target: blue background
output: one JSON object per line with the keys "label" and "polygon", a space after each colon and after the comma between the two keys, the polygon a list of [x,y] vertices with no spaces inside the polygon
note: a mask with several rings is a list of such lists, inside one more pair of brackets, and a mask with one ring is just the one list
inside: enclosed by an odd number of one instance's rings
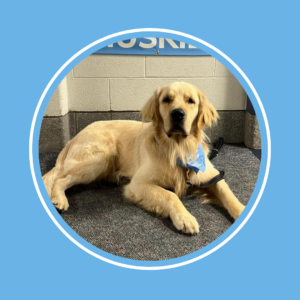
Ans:
{"label": "blue background", "polygon": [[[147,15],[133,11],[134,2],[124,2],[117,5],[90,1],[83,3],[72,1],[44,3],[32,1],[2,5],[0,19],[2,31],[1,64],[1,154],[2,160],[1,175],[1,284],[0,297],[6,299],[121,298],[173,298],[204,297],[210,299],[283,299],[298,299],[299,265],[299,180],[297,176],[299,165],[297,151],[298,142],[299,74],[300,62],[298,54],[299,40],[298,36],[299,26],[296,3],[291,1],[251,2],[230,1],[210,4],[206,2],[187,3],[179,6],[154,1],[146,7]],[[102,37],[122,30],[147,27],[164,28],[176,30],[190,34],[202,39],[217,47],[235,61],[252,82],[262,101],[268,117],[272,140],[272,158],[269,179],[260,203],[251,218],[243,228],[231,241],[208,257],[187,266],[163,271],[140,271],[125,269],[105,263],[87,254],[66,238],[53,223],[46,213],[37,195],[32,180],[29,165],[28,144],[30,127],[35,108],[44,89],[57,70],[74,54],[85,46]]]}

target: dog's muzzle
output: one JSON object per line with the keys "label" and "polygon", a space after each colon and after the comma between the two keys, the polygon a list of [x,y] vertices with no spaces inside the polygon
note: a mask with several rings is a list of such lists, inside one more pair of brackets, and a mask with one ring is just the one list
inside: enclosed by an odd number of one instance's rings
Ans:
{"label": "dog's muzzle", "polygon": [[181,109],[175,109],[171,111],[170,116],[172,124],[172,128],[168,134],[168,138],[172,136],[172,133],[178,133],[183,134],[184,137],[187,137],[187,133],[185,131],[183,124],[186,117],[186,116],[185,112]]}

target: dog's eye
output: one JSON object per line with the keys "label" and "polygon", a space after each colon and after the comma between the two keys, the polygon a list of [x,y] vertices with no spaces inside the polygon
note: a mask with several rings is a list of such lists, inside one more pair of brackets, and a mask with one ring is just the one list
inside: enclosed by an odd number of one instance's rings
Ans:
{"label": "dog's eye", "polygon": [[190,104],[195,104],[195,103],[190,97],[188,100],[189,105]]}
{"label": "dog's eye", "polygon": [[170,103],[171,99],[170,101],[170,98],[166,97],[167,98],[164,98],[162,102],[166,103]]}

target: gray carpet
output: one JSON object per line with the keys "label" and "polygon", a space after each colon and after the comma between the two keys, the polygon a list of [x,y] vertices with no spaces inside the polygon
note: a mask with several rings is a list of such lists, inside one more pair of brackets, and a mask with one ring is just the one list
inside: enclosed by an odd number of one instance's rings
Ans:
{"label": "gray carpet", "polygon": [[[149,213],[133,205],[126,202],[122,194],[122,188],[112,184],[101,184],[97,189],[87,189],[80,187],[74,187],[66,192],[70,205],[69,211],[60,214],[66,223],[83,238],[95,246],[114,255],[137,260],[164,260],[179,257],[193,252],[209,244],[221,235],[231,226],[233,221],[227,212],[221,207],[209,204],[200,204],[199,200],[189,195],[181,200],[185,206],[196,218],[200,226],[200,233],[195,236],[185,235],[176,230],[169,219],[160,219]],[[213,161],[214,165],[219,169],[225,170],[225,179],[237,197],[243,204],[247,204],[255,186],[260,166],[260,161],[251,150],[240,145],[224,145],[219,154]],[[47,153],[39,155],[42,174],[46,173],[54,166],[58,153]]]}

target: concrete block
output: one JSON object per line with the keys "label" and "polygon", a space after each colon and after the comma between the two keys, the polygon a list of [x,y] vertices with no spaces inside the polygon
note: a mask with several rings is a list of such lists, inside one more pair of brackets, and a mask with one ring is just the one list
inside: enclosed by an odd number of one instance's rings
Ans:
{"label": "concrete block", "polygon": [[64,132],[66,124],[66,116],[62,117],[44,117],[42,122],[39,139],[39,153],[50,152],[57,152],[61,151],[65,144],[65,139],[66,133]]}
{"label": "concrete block", "polygon": [[111,120],[111,113],[109,112],[100,112],[102,113],[93,112],[87,113],[81,112],[77,113],[76,114],[77,129],[77,133],[79,132],[87,126],[97,121],[102,121]]}
{"label": "concrete block", "polygon": [[140,112],[111,112],[112,121],[113,120],[129,120],[142,121],[142,117]]}
{"label": "concrete block", "polygon": [[192,56],[188,57],[184,56],[180,57],[164,56],[159,57],[155,56],[147,56],[146,59],[146,77],[206,77],[213,76],[214,70],[215,59],[212,57],[201,56],[203,57]]}
{"label": "concrete block", "polygon": [[220,118],[216,126],[212,126],[211,141],[214,142],[220,137],[223,137],[226,143],[239,143],[244,142],[244,111],[218,111]]}
{"label": "concrete block", "polygon": [[203,130],[206,135],[209,139],[210,141],[212,137],[212,135],[211,137],[212,132],[211,128],[206,126],[205,126]]}
{"label": "concrete block", "polygon": [[45,116],[61,116],[67,114],[68,110],[69,110],[68,105],[68,90],[67,81],[66,77],[65,77],[58,86],[56,90],[54,92],[49,102],[45,112]]}
{"label": "concrete block", "polygon": [[261,138],[258,120],[256,115],[252,115],[247,112],[245,112],[245,121],[244,136],[244,140],[247,147],[255,149],[261,149]]}
{"label": "concrete block", "polygon": [[105,79],[83,78],[85,79],[77,78],[71,78],[68,80],[69,98],[69,109],[72,111],[106,111],[110,110],[109,95],[109,79]]}
{"label": "concrete block", "polygon": [[68,119],[69,133],[69,139],[72,139],[77,133],[77,113],[73,112],[70,112],[66,115],[68,115]]}
{"label": "concrete block", "polygon": [[177,79],[110,79],[111,101],[111,110],[116,111],[139,111],[150,97],[151,97],[156,89],[161,86],[177,81]]}
{"label": "concrete block", "polygon": [[224,77],[233,76],[231,72],[221,63],[217,60],[216,59],[215,72],[214,76],[219,77]]}
{"label": "concrete block", "polygon": [[73,73],[74,77],[94,77],[101,78],[124,77],[145,77],[145,56],[119,55],[99,55],[95,54],[89,56],[78,64],[74,69]]}
{"label": "concrete block", "polygon": [[214,106],[218,110],[245,110],[246,106],[246,94],[243,88],[234,76],[229,77],[202,78],[181,78],[180,81],[185,81],[194,85],[204,92],[204,93],[208,99]]}

